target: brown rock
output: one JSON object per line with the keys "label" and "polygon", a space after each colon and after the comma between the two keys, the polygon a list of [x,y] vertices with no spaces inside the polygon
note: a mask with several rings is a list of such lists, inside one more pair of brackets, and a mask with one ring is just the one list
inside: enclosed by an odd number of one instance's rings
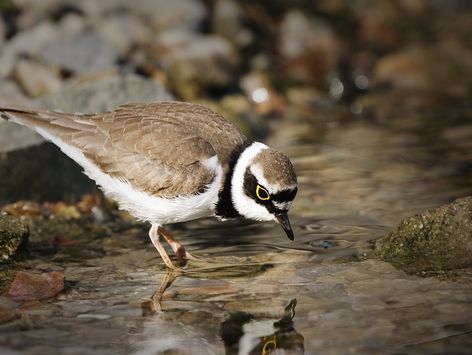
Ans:
{"label": "brown rock", "polygon": [[34,97],[42,96],[42,95],[55,92],[60,88],[62,84],[59,71],[48,67],[39,63],[25,59],[20,59],[16,66],[13,74],[24,90],[30,95]]}
{"label": "brown rock", "polygon": [[9,322],[15,319],[19,316],[18,313],[15,312],[11,310],[1,307],[0,308],[0,324],[8,323]]}
{"label": "brown rock", "polygon": [[37,274],[26,272],[18,271],[7,293],[8,297],[16,301],[26,301],[50,298],[56,295],[64,289],[64,272],[52,272]]}
{"label": "brown rock", "polygon": [[321,84],[325,82],[327,76],[336,70],[340,57],[342,46],[333,29],[328,23],[318,18],[309,18],[302,12],[298,10],[292,10],[286,14],[280,26],[280,32],[279,51],[286,61],[287,71],[291,78],[298,81]]}

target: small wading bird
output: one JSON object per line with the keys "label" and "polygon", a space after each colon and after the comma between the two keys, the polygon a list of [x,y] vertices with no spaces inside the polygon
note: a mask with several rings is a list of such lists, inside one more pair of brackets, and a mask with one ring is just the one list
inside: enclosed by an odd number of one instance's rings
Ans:
{"label": "small wading bird", "polygon": [[29,127],[56,145],[67,155],[83,167],[85,174],[95,181],[105,194],[118,202],[120,208],[129,211],[134,217],[152,224],[148,235],[168,268],[179,269],[173,263],[161,243],[161,236],[168,242],[181,266],[194,257],[164,229],[163,225],[212,216],[221,220],[241,217],[259,221],[277,221],[284,229],[289,239],[293,240],[294,236],[287,214],[297,193],[297,179],[292,165],[287,156],[260,143],[251,141],[218,113],[200,105],[181,102],[160,102],[156,103],[132,103],[119,106],[113,111],[94,114],[71,114],[53,111],[42,111],[18,107],[0,106],[0,116],[10,121]]}

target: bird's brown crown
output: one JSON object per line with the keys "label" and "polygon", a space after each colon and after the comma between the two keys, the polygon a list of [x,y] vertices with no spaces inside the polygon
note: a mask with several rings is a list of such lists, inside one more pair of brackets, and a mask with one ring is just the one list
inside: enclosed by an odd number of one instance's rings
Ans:
{"label": "bird's brown crown", "polygon": [[297,185],[297,177],[292,163],[286,155],[276,150],[268,148],[261,151],[254,159],[252,163],[253,166],[258,166],[263,173],[265,179],[270,185],[274,186],[278,185],[280,189],[290,188]]}

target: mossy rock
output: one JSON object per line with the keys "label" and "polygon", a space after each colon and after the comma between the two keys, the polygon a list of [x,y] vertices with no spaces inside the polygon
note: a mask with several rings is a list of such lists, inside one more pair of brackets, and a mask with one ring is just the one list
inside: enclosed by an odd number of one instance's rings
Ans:
{"label": "mossy rock", "polygon": [[6,216],[0,215],[0,262],[4,262],[9,261],[18,253],[22,251],[25,247],[27,243],[29,235],[28,228],[18,219],[10,216]]}
{"label": "mossy rock", "polygon": [[472,197],[466,197],[440,207],[406,219],[389,235],[376,241],[374,245],[374,253],[383,260],[388,261],[398,268],[410,273],[416,273],[424,271],[438,271],[460,269],[472,266]]}

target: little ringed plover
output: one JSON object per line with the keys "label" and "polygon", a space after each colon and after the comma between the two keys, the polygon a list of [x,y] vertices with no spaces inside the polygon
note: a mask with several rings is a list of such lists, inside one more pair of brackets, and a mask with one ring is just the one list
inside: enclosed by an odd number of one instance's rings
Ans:
{"label": "little ringed plover", "polygon": [[10,121],[29,127],[56,145],[67,155],[83,167],[84,173],[96,182],[106,195],[117,201],[121,209],[129,211],[134,217],[151,223],[150,238],[168,268],[176,269],[161,242],[161,237],[167,241],[181,264],[192,258],[191,254],[164,229],[163,225],[212,216],[222,220],[242,217],[253,220],[278,222],[292,241],[294,236],[287,214],[297,193],[297,178],[293,167],[288,157],[262,143],[249,140],[234,126],[216,112],[200,105],[182,102],[126,103],[112,111],[94,114],[67,113],[6,106],[0,106],[0,116]]}

